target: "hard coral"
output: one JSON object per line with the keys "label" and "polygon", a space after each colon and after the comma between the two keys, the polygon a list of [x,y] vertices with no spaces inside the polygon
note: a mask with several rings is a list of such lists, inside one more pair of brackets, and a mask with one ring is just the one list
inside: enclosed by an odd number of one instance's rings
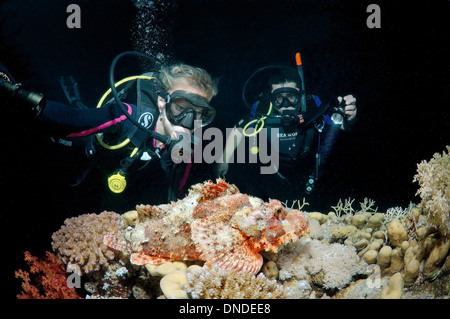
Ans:
{"label": "hard coral", "polygon": [[417,173],[414,177],[413,182],[418,182],[420,187],[417,193],[422,199],[420,206],[430,223],[439,230],[442,235],[446,236],[450,236],[450,219],[449,215],[450,211],[450,154],[450,146],[446,146],[448,154],[444,151],[442,155],[438,153],[434,154],[432,159],[428,162],[424,160],[419,164],[417,166]]}
{"label": "hard coral", "polygon": [[[46,258],[40,260],[36,257],[31,255],[29,252],[25,252],[25,259],[28,263],[30,268],[30,272],[21,270],[15,271],[15,277],[23,280],[22,287],[23,290],[21,294],[16,296],[19,299],[81,299],[74,288],[67,287],[67,278],[65,268],[62,262],[53,254],[49,252],[46,252]],[[35,285],[32,284],[32,278],[35,282]],[[33,277],[29,278],[31,273]]]}
{"label": "hard coral", "polygon": [[390,278],[387,284],[388,285],[383,288],[380,298],[383,299],[401,299],[404,282],[403,278],[401,273],[397,273],[391,277]]}
{"label": "hard coral", "polygon": [[301,280],[310,278],[312,282],[327,289],[341,289],[346,286],[351,282],[353,276],[367,273],[367,265],[364,261],[360,261],[353,246],[346,246],[338,243],[330,244],[323,243],[317,240],[313,240],[302,238],[289,246],[285,246],[283,251],[280,253],[276,262],[280,269],[279,280],[288,280],[292,278]]}
{"label": "hard coral", "polygon": [[121,229],[120,219],[120,215],[113,212],[109,212],[105,211],[100,214],[85,214],[77,217],[66,219],[63,226],[56,232],[52,236],[52,248],[63,261],[75,270],[79,270],[79,274],[88,273],[95,270],[99,270],[101,265],[107,265],[110,260],[114,259],[115,255],[114,251],[110,249],[103,244],[103,237],[108,233]]}
{"label": "hard coral", "polygon": [[187,274],[187,292],[195,299],[283,299],[289,297],[289,293],[290,289],[285,287],[274,280],[269,280],[261,273],[257,276],[247,273],[224,270],[218,267],[209,268],[206,266]]}
{"label": "hard coral", "polygon": [[187,269],[180,269],[172,272],[163,277],[160,282],[160,287],[166,298],[171,299],[188,299],[187,292],[183,289],[186,284],[187,280]]}

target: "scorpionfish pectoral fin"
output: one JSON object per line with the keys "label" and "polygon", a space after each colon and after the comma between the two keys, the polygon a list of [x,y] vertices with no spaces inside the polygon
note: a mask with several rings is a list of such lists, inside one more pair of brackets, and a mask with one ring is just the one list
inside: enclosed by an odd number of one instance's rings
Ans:
{"label": "scorpionfish pectoral fin", "polygon": [[120,231],[116,231],[108,234],[104,236],[103,241],[103,242],[107,247],[126,253],[130,253],[131,251],[130,247],[126,240],[124,238],[124,231],[122,230]]}
{"label": "scorpionfish pectoral fin", "polygon": [[255,248],[251,239],[243,235],[237,228],[230,227],[230,223],[206,218],[204,219],[195,221],[192,225],[192,239],[195,243],[198,250],[201,252],[200,259],[205,261],[206,265],[219,267],[226,270],[234,270],[240,272],[247,272],[255,274],[259,271],[263,263],[262,257]]}
{"label": "scorpionfish pectoral fin", "polygon": [[245,272],[250,273],[255,275],[261,268],[263,264],[263,258],[259,253],[251,251],[250,249],[246,249],[246,247],[236,247],[239,248],[230,252],[218,254],[207,261],[206,265],[212,266],[216,266],[223,269],[228,270],[233,270],[239,272]]}

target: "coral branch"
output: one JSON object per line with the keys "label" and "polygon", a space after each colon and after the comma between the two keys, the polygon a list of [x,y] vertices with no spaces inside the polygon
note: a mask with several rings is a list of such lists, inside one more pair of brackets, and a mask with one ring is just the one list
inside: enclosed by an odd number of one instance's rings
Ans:
{"label": "coral branch", "polygon": [[422,200],[419,206],[429,220],[439,231],[443,236],[450,236],[450,217],[449,219],[450,205],[450,146],[447,146],[447,154],[445,151],[441,154],[435,153],[430,161],[423,161],[417,165],[417,173],[414,177],[413,182],[418,182],[420,187],[416,194],[420,196]]}
{"label": "coral branch", "polygon": [[63,226],[56,232],[52,236],[52,246],[53,250],[62,261],[69,266],[77,266],[81,274],[88,273],[100,269],[101,266],[106,266],[115,256],[114,252],[103,245],[103,238],[107,233],[121,230],[120,219],[120,215],[114,212],[105,211],[100,214],[85,214],[77,217],[66,219]]}
{"label": "coral branch", "polygon": [[[19,299],[78,299],[82,298],[78,294],[75,289],[67,286],[67,277],[63,263],[53,254],[49,252],[46,252],[46,257],[39,260],[37,257],[33,256],[27,251],[24,258],[27,262],[30,268],[30,272],[19,270],[15,272],[15,277],[23,280],[22,285],[23,292],[16,297]],[[32,278],[34,279],[35,285],[32,284]],[[30,277],[30,273],[34,275],[31,279]]]}

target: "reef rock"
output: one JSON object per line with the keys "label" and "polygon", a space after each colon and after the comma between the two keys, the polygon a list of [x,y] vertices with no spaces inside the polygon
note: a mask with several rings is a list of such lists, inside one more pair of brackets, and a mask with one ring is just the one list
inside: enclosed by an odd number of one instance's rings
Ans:
{"label": "reef rock", "polygon": [[446,239],[436,244],[428,257],[425,262],[424,267],[424,274],[425,278],[430,279],[434,279],[439,273],[439,268],[447,256],[450,248],[450,239]]}
{"label": "reef rock", "polygon": [[182,200],[158,206],[144,205],[137,206],[138,219],[134,228],[130,226],[120,231],[113,232],[105,236],[103,241],[108,247],[131,254],[131,262],[138,265],[157,264],[173,260],[204,260],[209,267],[215,265],[223,269],[239,271],[255,274],[259,271],[263,263],[263,259],[259,252],[263,250],[270,250],[276,252],[279,246],[290,241],[296,241],[302,233],[309,231],[308,219],[299,210],[284,208],[278,200],[271,200],[267,203],[258,198],[240,193],[236,186],[219,179],[216,184],[210,181],[192,186],[188,195]]}
{"label": "reef rock", "polygon": [[399,220],[395,219],[389,225],[387,230],[389,238],[390,243],[395,247],[400,247],[403,242],[404,241],[408,239],[407,231],[405,227],[403,226]]}
{"label": "reef rock", "polygon": [[383,299],[401,299],[403,291],[403,289],[404,281],[401,273],[397,273],[390,277],[390,278],[387,284],[383,289],[380,298]]}

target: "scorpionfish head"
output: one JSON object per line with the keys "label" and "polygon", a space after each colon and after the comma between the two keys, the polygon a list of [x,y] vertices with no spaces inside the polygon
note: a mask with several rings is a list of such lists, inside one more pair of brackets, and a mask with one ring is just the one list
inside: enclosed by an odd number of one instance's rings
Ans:
{"label": "scorpionfish head", "polygon": [[232,223],[246,235],[250,237],[259,250],[271,250],[276,252],[280,245],[293,240],[297,240],[300,235],[309,231],[309,224],[307,219],[301,211],[293,209],[287,209],[277,200],[270,200],[268,203],[260,202],[255,205],[241,209],[235,213],[232,219]]}

